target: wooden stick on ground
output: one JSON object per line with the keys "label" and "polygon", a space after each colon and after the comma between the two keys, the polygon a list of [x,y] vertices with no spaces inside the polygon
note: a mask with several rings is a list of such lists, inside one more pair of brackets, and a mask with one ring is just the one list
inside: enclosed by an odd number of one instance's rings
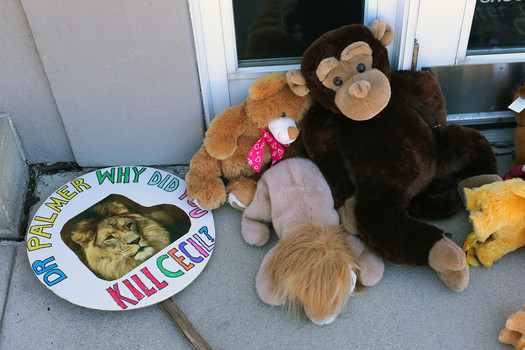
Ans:
{"label": "wooden stick on ground", "polygon": [[197,350],[212,350],[211,347],[197,331],[186,316],[179,307],[175,304],[171,298],[169,298],[159,303],[160,305],[173,321],[185,337],[193,347]]}

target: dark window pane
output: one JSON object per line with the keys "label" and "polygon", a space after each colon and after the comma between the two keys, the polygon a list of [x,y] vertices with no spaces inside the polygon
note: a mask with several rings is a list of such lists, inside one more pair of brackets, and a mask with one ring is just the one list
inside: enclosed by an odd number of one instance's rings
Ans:
{"label": "dark window pane", "polygon": [[467,51],[468,55],[481,54],[525,52],[525,1],[517,0],[477,0]]}
{"label": "dark window pane", "polygon": [[330,30],[348,24],[363,22],[364,0],[233,0],[234,19],[239,66],[246,66],[280,64],[294,62],[298,62],[303,52],[308,45],[322,34]]}

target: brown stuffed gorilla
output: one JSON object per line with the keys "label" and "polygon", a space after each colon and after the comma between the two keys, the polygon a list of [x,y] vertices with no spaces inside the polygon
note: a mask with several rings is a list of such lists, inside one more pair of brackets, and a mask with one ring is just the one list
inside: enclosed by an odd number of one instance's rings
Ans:
{"label": "brown stuffed gorilla", "polygon": [[369,27],[356,23],[326,33],[309,46],[303,56],[300,71],[289,71],[287,77],[288,83],[297,95],[309,95],[317,102],[305,115],[302,126],[303,138],[307,153],[320,168],[330,186],[343,223],[348,227],[355,227],[369,248],[382,257],[394,263],[417,266],[430,265],[451,290],[461,291],[469,284],[464,251],[444,235],[442,230],[415,218],[443,218],[457,211],[462,205],[457,189],[458,181],[477,176],[478,182],[491,182],[497,171],[496,159],[488,141],[476,130],[456,125],[446,125],[446,106],[439,84],[430,74],[423,72],[391,72],[386,47],[393,39],[392,29],[385,21],[378,19]]}

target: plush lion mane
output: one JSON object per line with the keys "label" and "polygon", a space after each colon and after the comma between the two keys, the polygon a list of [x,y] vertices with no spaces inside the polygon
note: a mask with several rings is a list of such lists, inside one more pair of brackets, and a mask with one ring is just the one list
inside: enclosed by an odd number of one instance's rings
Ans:
{"label": "plush lion mane", "polygon": [[84,263],[94,273],[100,278],[107,280],[114,280],[123,276],[171,243],[169,231],[152,218],[144,214],[133,211],[123,204],[115,201],[100,202],[74,218],[70,224],[69,237],[75,251]]}
{"label": "plush lion mane", "polygon": [[352,283],[351,266],[359,276],[357,258],[353,256],[346,240],[346,235],[340,226],[310,223],[299,225],[296,232],[278,242],[273,255],[265,266],[264,273],[268,276],[272,286],[273,296],[276,300],[286,300],[285,307],[298,316],[303,309],[309,318],[315,321],[325,320],[332,315],[339,313],[346,303],[351,292]]}

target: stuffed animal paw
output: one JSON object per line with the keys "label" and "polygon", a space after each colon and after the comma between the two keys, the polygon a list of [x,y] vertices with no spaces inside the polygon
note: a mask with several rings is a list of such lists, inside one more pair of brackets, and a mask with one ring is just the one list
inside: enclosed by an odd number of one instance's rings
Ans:
{"label": "stuffed animal paw", "polygon": [[373,253],[367,248],[359,237],[353,234],[347,236],[347,241],[354,256],[358,257],[357,262],[360,269],[359,274],[359,280],[363,286],[369,287],[377,284],[382,279],[384,271],[384,261]]}
{"label": "stuffed animal paw", "polygon": [[437,273],[439,277],[446,286],[453,291],[457,292],[461,292],[467,287],[469,280],[468,268],[466,262],[466,258],[461,248],[447,237],[444,237],[436,242],[430,251],[428,261],[429,259],[429,264]]}
{"label": "stuffed animal paw", "polygon": [[515,350],[521,350],[525,349],[525,303],[520,310],[508,318],[506,322],[505,327],[500,333],[498,338],[501,343],[513,345],[515,348]]}

